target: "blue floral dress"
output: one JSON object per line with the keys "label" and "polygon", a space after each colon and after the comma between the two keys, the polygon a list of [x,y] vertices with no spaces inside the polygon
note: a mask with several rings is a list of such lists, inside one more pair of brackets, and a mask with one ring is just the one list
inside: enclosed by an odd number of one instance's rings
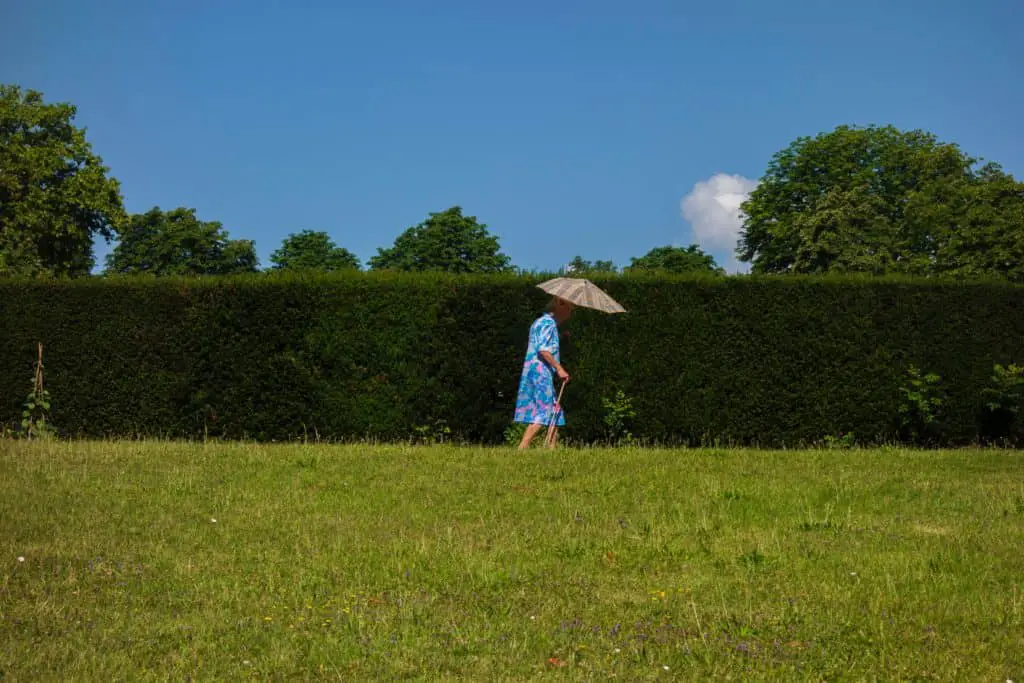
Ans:
{"label": "blue floral dress", "polygon": [[[558,330],[553,316],[547,312],[531,324],[528,345],[519,386],[513,422],[550,424],[556,401],[554,386],[553,370],[539,355],[541,351],[548,351],[560,363]],[[564,411],[559,410],[557,426],[565,425]]]}

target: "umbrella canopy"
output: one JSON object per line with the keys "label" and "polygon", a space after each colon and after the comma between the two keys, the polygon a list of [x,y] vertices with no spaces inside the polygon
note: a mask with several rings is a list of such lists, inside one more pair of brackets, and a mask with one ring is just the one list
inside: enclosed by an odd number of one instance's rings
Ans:
{"label": "umbrella canopy", "polygon": [[544,291],[552,295],[570,302],[575,305],[589,308],[608,313],[623,313],[627,311],[607,294],[587,279],[558,277],[541,283],[537,286]]}

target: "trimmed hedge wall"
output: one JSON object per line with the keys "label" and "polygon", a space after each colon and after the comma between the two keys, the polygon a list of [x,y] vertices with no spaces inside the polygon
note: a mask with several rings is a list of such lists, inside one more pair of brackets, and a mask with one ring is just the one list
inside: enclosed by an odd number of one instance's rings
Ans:
{"label": "trimmed hedge wall", "polygon": [[[53,424],[67,436],[219,437],[282,440],[299,438],[407,440],[419,427],[428,431],[449,427],[453,438],[498,443],[511,419],[528,328],[548,300],[534,277],[375,273],[339,273],[328,275],[260,275],[227,278],[52,281],[0,280],[0,422],[16,424],[31,383],[36,341],[42,341]],[[636,275],[591,278],[630,310],[623,316],[580,310],[564,330],[562,360],[574,378],[566,392],[567,436],[580,441],[598,441],[605,433],[603,400],[622,388],[637,410],[632,433],[657,442],[695,444],[712,440],[767,446],[797,445],[852,431],[861,442],[892,438],[907,365],[940,374],[949,397],[942,420],[945,444],[976,441],[982,396],[996,363],[1024,362],[1024,287],[1002,284],[873,279],[780,277],[661,277]]]}

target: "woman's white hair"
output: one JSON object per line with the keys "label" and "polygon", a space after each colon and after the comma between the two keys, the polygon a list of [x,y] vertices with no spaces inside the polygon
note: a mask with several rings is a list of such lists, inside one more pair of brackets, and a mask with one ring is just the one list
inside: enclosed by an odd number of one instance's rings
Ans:
{"label": "woman's white hair", "polygon": [[567,305],[572,306],[572,303],[566,300],[556,296],[553,296],[546,306],[546,312],[551,313],[560,305]]}

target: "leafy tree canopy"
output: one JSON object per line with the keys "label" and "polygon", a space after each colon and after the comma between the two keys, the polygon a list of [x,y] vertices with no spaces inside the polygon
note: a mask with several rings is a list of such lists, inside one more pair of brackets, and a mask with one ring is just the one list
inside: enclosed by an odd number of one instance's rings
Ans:
{"label": "leafy tree canopy", "polygon": [[258,262],[253,241],[246,240],[230,240],[219,222],[205,222],[197,219],[195,210],[181,207],[165,212],[156,207],[145,213],[132,216],[115,249],[107,258],[107,272],[121,274],[186,275],[222,275],[257,271]]}
{"label": "leafy tree canopy", "polygon": [[652,271],[676,273],[707,272],[718,274],[724,274],[724,269],[717,265],[713,256],[704,252],[698,245],[691,245],[687,248],[670,246],[656,247],[643,256],[631,259],[631,264],[628,268],[629,271]]}
{"label": "leafy tree canopy", "polygon": [[489,233],[486,225],[478,223],[476,217],[464,216],[459,205],[439,213],[431,213],[424,222],[409,228],[398,237],[392,247],[378,250],[378,254],[370,259],[369,265],[374,270],[439,271],[455,273],[491,273],[508,272],[512,270],[509,257],[501,252],[498,239]]}
{"label": "leafy tree canopy", "polygon": [[800,138],[774,156],[763,179],[741,208],[745,216],[737,255],[751,264],[753,273],[819,273],[832,272],[901,273],[922,275],[993,276],[1024,282],[1024,186],[992,163],[976,168],[978,160],[964,154],[956,145],[939,142],[934,135],[917,130],[905,132],[891,126],[859,128],[843,126],[814,138]]}
{"label": "leafy tree canopy", "polygon": [[566,275],[582,277],[590,273],[617,273],[618,270],[611,260],[606,260],[588,261],[577,255],[563,268],[561,272]]}
{"label": "leafy tree canopy", "polygon": [[66,103],[46,104],[40,92],[0,84],[0,275],[25,275],[80,276],[89,274],[94,264],[93,238],[98,235],[110,240],[126,220],[119,183],[107,175],[109,170],[92,150],[85,137],[85,130],[74,125],[76,107]]}
{"label": "leafy tree canopy", "polygon": [[283,242],[280,248],[271,254],[271,259],[275,269],[330,271],[362,268],[359,259],[347,249],[336,246],[326,232],[305,230],[299,233],[289,235]]}

